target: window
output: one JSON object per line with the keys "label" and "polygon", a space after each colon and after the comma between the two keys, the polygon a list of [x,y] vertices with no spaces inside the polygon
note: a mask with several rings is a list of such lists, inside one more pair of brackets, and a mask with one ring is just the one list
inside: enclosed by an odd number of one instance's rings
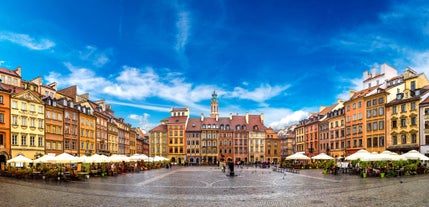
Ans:
{"label": "window", "polygon": [[367,110],[367,118],[370,118],[371,116],[371,110]]}
{"label": "window", "polygon": [[43,146],[43,138],[42,137],[38,137],[38,146],[41,147]]}
{"label": "window", "polygon": [[2,113],[0,113],[0,123],[4,123],[4,114]]}
{"label": "window", "polygon": [[414,91],[416,88],[416,82],[415,81],[411,81],[411,91]]}
{"label": "window", "polygon": [[402,144],[406,144],[406,136],[407,135],[403,134],[401,136],[401,142]]}
{"label": "window", "polygon": [[379,145],[380,147],[384,147],[384,138],[382,135],[379,139]]}
{"label": "window", "polygon": [[406,119],[404,118],[405,119],[401,119],[401,127],[406,127]]}
{"label": "window", "polygon": [[367,138],[367,148],[371,148],[371,138]]}
{"label": "window", "polygon": [[392,106],[392,114],[396,114],[397,112],[397,107],[396,106]]}
{"label": "window", "polygon": [[379,124],[379,129],[382,130],[384,129],[384,121],[380,121]]}
{"label": "window", "polygon": [[378,145],[378,139],[379,138],[375,137],[373,139],[373,147],[377,147]]}
{"label": "window", "polygon": [[35,137],[34,136],[30,136],[30,146],[35,146]]}
{"label": "window", "polygon": [[367,131],[371,131],[371,123],[368,123],[367,126]]}
{"label": "window", "polygon": [[373,99],[372,104],[375,105],[377,104],[377,100],[375,99]]}
{"label": "window", "polygon": [[12,143],[10,144],[14,145],[18,145],[18,136],[15,134],[13,134],[12,137]]}
{"label": "window", "polygon": [[424,111],[425,111],[425,115],[429,115],[429,108],[425,108]]}
{"label": "window", "polygon": [[43,119],[39,119],[39,121],[37,122],[39,122],[38,126],[39,128],[43,128]]}
{"label": "window", "polygon": [[47,142],[46,145],[46,149],[50,149],[50,142]]}
{"label": "window", "polygon": [[406,104],[405,103],[401,105],[401,112],[406,112]]}
{"label": "window", "polygon": [[358,108],[361,108],[362,104],[360,100],[358,103]]}
{"label": "window", "polygon": [[392,128],[397,128],[397,121],[396,120],[392,120]]}
{"label": "window", "polygon": [[380,104],[384,103],[384,98],[382,96],[380,99],[379,97],[378,103]]}
{"label": "window", "polygon": [[35,105],[30,104],[32,105],[30,105],[30,110],[31,112],[35,112]]}
{"label": "window", "polygon": [[379,114],[380,116],[384,115],[384,107],[380,107],[379,110]]}
{"label": "window", "polygon": [[0,96],[0,104],[3,104],[3,96]]}
{"label": "window", "polygon": [[26,143],[27,139],[26,141],[26,135],[22,135],[21,138],[21,146],[26,146],[27,144]]}
{"label": "window", "polygon": [[21,103],[21,110],[27,110],[27,104],[25,103]]}
{"label": "window", "polygon": [[30,118],[30,127],[35,127],[35,119],[34,118]]}
{"label": "window", "polygon": [[38,113],[44,114],[43,113],[43,106],[39,106],[38,109]]}
{"label": "window", "polygon": [[411,110],[416,110],[416,102],[411,102]]}
{"label": "window", "polygon": [[373,124],[373,130],[378,130],[378,124],[379,123],[375,122]]}
{"label": "window", "polygon": [[17,108],[17,101],[12,101],[12,108],[15,109]]}
{"label": "window", "polygon": [[373,117],[377,116],[377,109],[373,109],[372,111],[372,115]]}
{"label": "window", "polygon": [[411,117],[411,125],[416,125],[416,117]]}
{"label": "window", "polygon": [[371,106],[371,101],[367,101],[367,105],[366,103],[367,107]]}
{"label": "window", "polygon": [[412,136],[412,142],[413,144],[417,143],[417,135],[415,134],[410,135]]}
{"label": "window", "polygon": [[356,103],[353,103],[353,109],[356,109]]}

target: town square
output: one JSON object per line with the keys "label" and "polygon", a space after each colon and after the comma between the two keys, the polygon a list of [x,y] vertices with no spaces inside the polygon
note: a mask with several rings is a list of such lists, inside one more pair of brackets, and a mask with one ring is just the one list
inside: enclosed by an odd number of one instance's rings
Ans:
{"label": "town square", "polygon": [[258,168],[247,166],[236,169],[237,175],[233,177],[227,176],[217,167],[210,166],[184,167],[175,166],[170,169],[160,169],[136,173],[125,174],[112,177],[92,177],[85,181],[74,181],[70,182],[33,180],[22,180],[0,177],[2,196],[1,206],[126,206],[266,206],[421,206],[429,201],[427,196],[429,180],[429,176],[423,175],[396,177],[382,179],[378,177],[363,179],[361,177],[344,174],[339,175],[323,174],[321,169],[301,170],[299,174],[295,173],[280,173],[267,168]]}

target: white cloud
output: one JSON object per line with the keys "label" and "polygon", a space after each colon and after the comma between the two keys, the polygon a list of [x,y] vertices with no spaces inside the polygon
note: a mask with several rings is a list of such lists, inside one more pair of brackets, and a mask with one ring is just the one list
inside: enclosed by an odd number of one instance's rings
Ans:
{"label": "white cloud", "polygon": [[102,67],[103,66],[107,63],[110,62],[108,55],[111,52],[107,51],[100,51],[97,47],[91,46],[86,46],[84,51],[78,51],[80,59],[82,60],[91,62],[94,66],[98,67]]}
{"label": "white cloud", "polygon": [[263,103],[268,100],[282,93],[291,86],[287,85],[281,86],[272,86],[268,84],[262,84],[257,88],[256,88],[252,91],[249,90],[241,87],[237,87],[231,92],[226,92],[225,97],[234,98],[244,99],[251,100],[256,102]]}
{"label": "white cloud", "polygon": [[308,117],[310,113],[304,110],[292,111],[288,109],[265,109],[264,113],[265,117],[267,117],[266,123],[268,123],[268,126],[272,127],[274,129],[282,129],[291,124],[295,123]]}
{"label": "white cloud", "polygon": [[359,78],[349,79],[344,79],[340,82],[341,84],[346,86],[343,91],[343,92],[337,95],[336,98],[339,99],[340,99],[345,101],[350,99],[350,90],[353,90],[358,91],[363,90],[363,77]]}
{"label": "white cloud", "polygon": [[176,27],[178,32],[177,31],[176,38],[176,44],[175,49],[178,51],[182,51],[184,50],[188,40],[191,21],[189,12],[182,10],[178,12],[177,17]]}
{"label": "white cloud", "polygon": [[129,117],[130,119],[135,121],[137,122],[137,126],[141,128],[142,129],[147,132],[148,131],[156,126],[156,124],[150,123],[149,120],[150,115],[146,113],[142,114],[144,115],[130,114]]}
{"label": "white cloud", "polygon": [[22,46],[32,50],[46,50],[51,48],[55,46],[54,42],[48,39],[42,38],[36,39],[26,34],[22,34],[10,32],[0,32],[0,40],[3,40],[11,42]]}
{"label": "white cloud", "polygon": [[99,94],[99,90],[103,88],[112,84],[112,83],[102,77],[98,77],[96,73],[90,69],[86,68],[82,68],[74,66],[70,63],[64,63],[65,67],[70,71],[70,74],[62,74],[55,72],[50,72],[46,78],[47,82],[57,82],[60,87],[67,87],[71,85],[77,85],[78,87],[79,93],[88,93]]}

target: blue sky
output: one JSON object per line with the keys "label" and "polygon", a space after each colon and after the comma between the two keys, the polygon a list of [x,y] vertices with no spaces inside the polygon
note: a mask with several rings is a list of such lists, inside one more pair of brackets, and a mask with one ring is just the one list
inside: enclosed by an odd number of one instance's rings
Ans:
{"label": "blue sky", "polygon": [[302,1],[276,0],[205,0],[193,1],[133,0],[35,1],[5,0],[0,7],[0,67],[11,69],[22,66],[24,79],[29,80],[41,75],[46,83],[57,82],[60,89],[77,84],[80,93],[89,93],[93,101],[103,99],[111,104],[117,116],[123,117],[131,124],[148,130],[159,124],[160,120],[168,116],[170,107],[190,107],[192,116],[209,115],[210,96],[214,90],[219,94],[220,116],[239,113],[265,114],[265,125],[280,129],[289,123],[303,119],[311,112],[317,112],[320,106],[333,105],[339,98],[346,99],[349,89],[360,89],[363,72],[386,62],[401,72],[408,66],[426,74],[429,70],[429,1],[358,1],[320,0]]}

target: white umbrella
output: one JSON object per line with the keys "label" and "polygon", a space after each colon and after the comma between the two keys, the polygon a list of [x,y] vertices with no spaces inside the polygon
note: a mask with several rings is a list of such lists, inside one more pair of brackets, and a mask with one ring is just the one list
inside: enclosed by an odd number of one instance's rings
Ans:
{"label": "white umbrella", "polygon": [[426,156],[422,154],[415,150],[412,150],[402,155],[403,156],[408,159],[411,160],[419,160],[417,159],[425,161],[429,160],[429,157]]}
{"label": "white umbrella", "polygon": [[373,153],[368,153],[366,154],[362,157],[361,158],[362,161],[384,161],[391,160],[391,158],[390,154],[384,153],[384,154],[382,153],[380,154],[376,152],[371,152]]}
{"label": "white umbrella", "polygon": [[348,160],[354,160],[361,159],[367,154],[368,154],[370,153],[366,150],[362,149],[358,151],[353,154],[346,157],[345,159]]}
{"label": "white umbrella", "polygon": [[48,161],[55,163],[68,163],[79,162],[79,158],[73,156],[65,152],[57,156],[50,160]]}
{"label": "white umbrella", "polygon": [[391,160],[395,161],[400,160],[407,160],[407,158],[402,155],[397,155],[399,154],[393,152],[390,154]]}
{"label": "white umbrella", "polygon": [[309,160],[310,158],[302,153],[298,152],[298,153],[293,154],[285,158],[288,160]]}
{"label": "white umbrella", "polygon": [[334,159],[334,158],[324,153],[319,153],[321,154],[312,157],[312,159],[321,160],[327,160]]}
{"label": "white umbrella", "polygon": [[35,163],[47,163],[51,160],[55,158],[55,155],[51,154],[48,154],[44,155],[41,157],[33,161]]}
{"label": "white umbrella", "polygon": [[103,155],[95,154],[93,155],[86,160],[87,163],[106,163],[110,161],[107,156]]}
{"label": "white umbrella", "polygon": [[32,160],[31,159],[26,157],[23,155],[19,155],[7,161],[7,163],[31,163],[34,161]]}
{"label": "white umbrella", "polygon": [[108,160],[111,162],[123,162],[121,161],[129,162],[130,160],[130,158],[124,155],[120,155],[114,154],[116,155],[110,155],[112,156],[108,157]]}

